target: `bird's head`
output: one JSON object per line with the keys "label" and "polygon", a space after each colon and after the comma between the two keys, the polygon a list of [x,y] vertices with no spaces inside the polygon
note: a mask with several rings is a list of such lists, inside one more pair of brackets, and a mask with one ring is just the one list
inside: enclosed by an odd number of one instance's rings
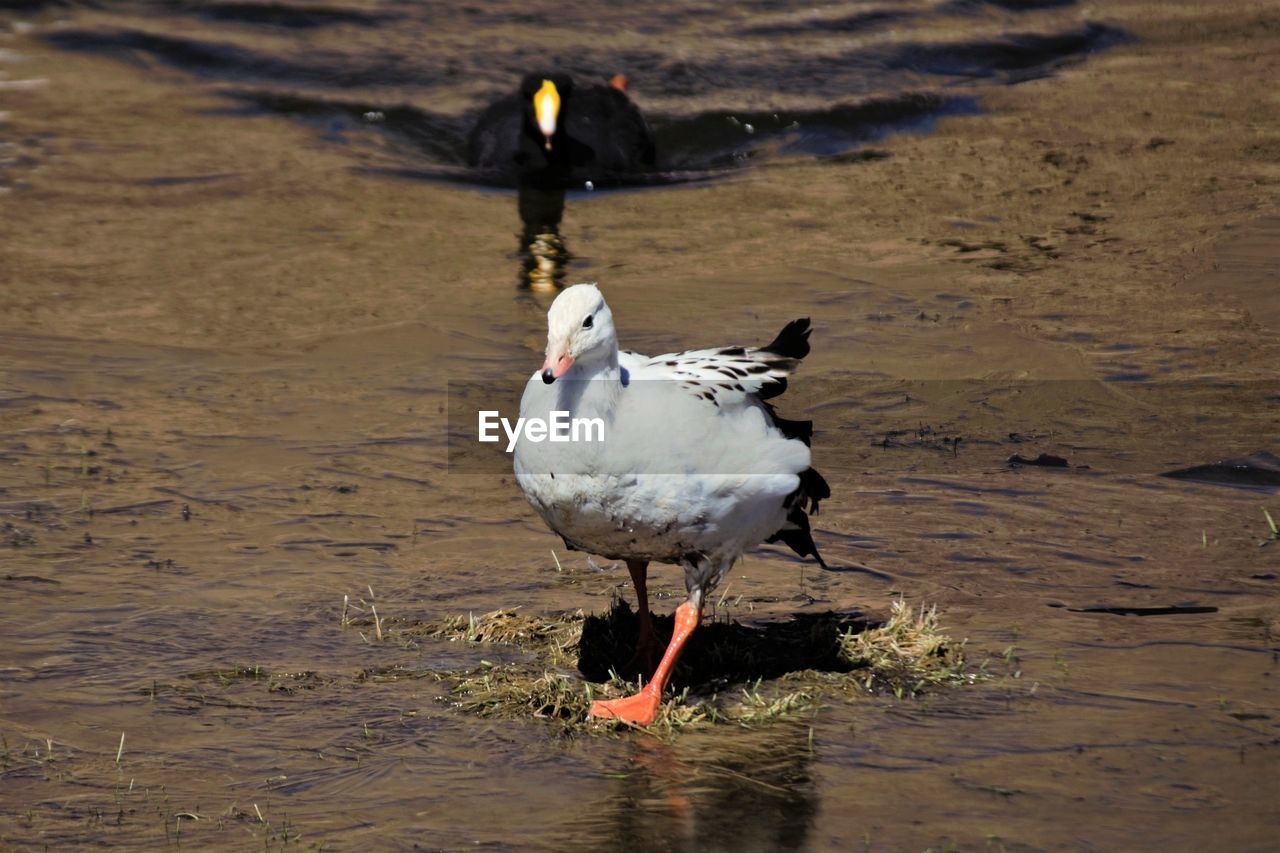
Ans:
{"label": "bird's head", "polygon": [[522,95],[531,106],[534,122],[543,139],[544,146],[549,152],[560,124],[560,120],[565,102],[572,96],[573,82],[565,74],[535,73],[527,76],[522,83]]}
{"label": "bird's head", "polygon": [[549,385],[576,364],[588,366],[602,362],[616,365],[618,352],[616,334],[610,310],[596,284],[576,284],[562,291],[553,303],[548,313],[548,338],[545,361],[541,371],[542,380]]}

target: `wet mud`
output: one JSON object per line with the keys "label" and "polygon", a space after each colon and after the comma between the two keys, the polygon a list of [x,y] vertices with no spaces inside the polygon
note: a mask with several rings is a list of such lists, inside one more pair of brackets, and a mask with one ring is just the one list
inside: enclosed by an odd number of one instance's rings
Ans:
{"label": "wet mud", "polygon": [[[1280,826],[1278,497],[1275,194],[1280,160],[1276,4],[925,1],[814,8],[775,3],[615,6],[568,16],[563,5],[428,6],[396,3],[19,3],[0,10],[0,591],[0,843],[17,847],[174,847],[636,849],[1271,848]],[[885,690],[824,692],[800,713],[762,725],[693,726],[673,737],[570,731],[546,718],[469,713],[442,674],[540,667],[578,690],[586,676],[515,645],[457,642],[405,628],[509,608],[537,621],[604,613],[631,595],[626,568],[565,553],[505,475],[450,466],[450,385],[518,385],[540,363],[546,307],[560,283],[599,280],[627,347],[643,352],[766,341],[790,318],[813,317],[813,348],[781,411],[815,420],[814,455],[834,491],[814,526],[829,572],[768,546],[752,551],[714,594],[723,623],[786,647],[781,626],[851,615],[882,622],[897,600],[936,608],[942,629],[996,677],[912,696]],[[529,204],[467,172],[460,153],[469,121],[534,65],[601,80],[622,71],[667,154],[654,180]],[[693,687],[785,694],[792,661],[778,669],[694,674]],[[678,571],[655,567],[650,595],[663,616],[684,596]]]}

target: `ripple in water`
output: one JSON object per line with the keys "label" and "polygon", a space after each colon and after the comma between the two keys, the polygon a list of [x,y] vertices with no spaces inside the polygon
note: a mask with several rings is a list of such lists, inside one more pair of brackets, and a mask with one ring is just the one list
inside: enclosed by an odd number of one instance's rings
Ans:
{"label": "ripple in water", "polygon": [[696,181],[783,157],[843,157],[894,132],[927,131],[939,117],[976,113],[980,103],[966,86],[976,81],[1014,83],[1043,76],[1129,38],[1122,30],[1099,23],[1081,24],[1070,0],[960,0],[940,4],[904,3],[889,9],[814,11],[801,3],[771,3],[758,12],[669,2],[639,10],[605,6],[566,22],[564,8],[547,3],[493,4],[480,8],[407,5],[386,0],[352,8],[336,3],[120,3],[118,24],[99,13],[88,27],[75,20],[44,35],[58,48],[106,55],[133,62],[158,62],[188,73],[238,102],[226,115],[275,114],[311,125],[323,139],[350,150],[364,172],[509,187],[515,178],[467,168],[465,137],[485,105],[513,90],[522,75],[538,68],[559,68],[586,84],[624,73],[654,132],[659,154],[655,168],[628,174],[575,170],[570,187],[648,186]]}

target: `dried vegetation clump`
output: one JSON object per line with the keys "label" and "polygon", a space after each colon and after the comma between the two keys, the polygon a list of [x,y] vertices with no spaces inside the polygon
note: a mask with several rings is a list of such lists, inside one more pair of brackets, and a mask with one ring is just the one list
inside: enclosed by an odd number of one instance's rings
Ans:
{"label": "dried vegetation clump", "polygon": [[[672,678],[673,699],[666,702],[653,730],[666,734],[692,726],[729,723],[748,727],[812,714],[823,700],[886,692],[904,698],[944,686],[973,682],[977,677],[966,664],[963,645],[942,633],[935,609],[913,610],[899,599],[882,625],[842,614],[809,615],[753,627],[726,620],[702,625]],[[580,611],[537,619],[508,609],[451,618],[406,628],[406,633],[460,642],[510,644],[527,654],[527,661],[499,665],[487,660],[471,670],[438,674],[451,685],[451,697],[460,708],[486,716],[547,718],[569,730],[606,729],[622,725],[614,721],[597,721],[586,715],[593,700],[630,694],[640,687],[639,673],[615,668],[630,658],[638,631],[637,618],[626,604],[618,601],[606,615],[586,615]],[[654,617],[655,631],[664,643],[672,628],[671,617]]]}

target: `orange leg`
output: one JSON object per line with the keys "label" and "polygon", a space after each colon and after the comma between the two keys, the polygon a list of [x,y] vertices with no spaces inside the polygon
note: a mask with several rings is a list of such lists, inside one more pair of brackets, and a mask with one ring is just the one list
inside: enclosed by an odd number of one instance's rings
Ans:
{"label": "orange leg", "polygon": [[685,602],[676,609],[673,636],[651,680],[635,695],[619,699],[593,702],[589,713],[592,717],[615,718],[634,725],[646,726],[652,724],[658,715],[662,696],[674,667],[679,658],[684,646],[700,622],[700,608],[690,602]]}

